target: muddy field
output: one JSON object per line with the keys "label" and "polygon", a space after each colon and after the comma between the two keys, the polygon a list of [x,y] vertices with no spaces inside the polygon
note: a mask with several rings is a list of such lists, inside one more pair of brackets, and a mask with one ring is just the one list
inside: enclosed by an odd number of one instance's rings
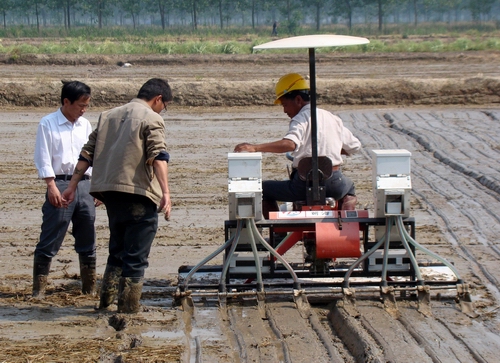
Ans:
{"label": "muddy field", "polygon": [[[237,143],[280,139],[288,124],[280,108],[271,106],[273,80],[289,70],[307,73],[307,56],[214,57],[110,59],[92,62],[88,59],[33,60],[27,65],[5,61],[0,67],[0,131],[2,147],[0,153],[0,247],[0,362],[401,362],[496,362],[500,348],[500,322],[498,314],[500,299],[500,248],[497,238],[500,233],[500,125],[499,56],[496,52],[428,55],[319,56],[318,68],[320,105],[338,114],[364,145],[361,153],[345,160],[344,172],[356,181],[359,208],[373,211],[371,149],[406,149],[412,153],[412,185],[411,214],[416,220],[416,241],[454,263],[462,278],[470,284],[476,315],[462,313],[449,292],[432,294],[432,317],[419,314],[415,301],[398,301],[399,313],[387,311],[374,293],[373,299],[358,299],[356,315],[338,299],[312,304],[312,315],[304,320],[290,299],[265,303],[265,319],[255,304],[233,305],[221,311],[212,300],[197,303],[192,317],[172,304],[178,266],[194,264],[224,243],[224,221],[228,219],[227,176],[227,155]],[[93,310],[99,299],[79,295],[78,262],[69,234],[51,269],[49,294],[44,302],[30,300],[33,251],[40,229],[44,183],[38,180],[32,159],[36,127],[40,117],[56,108],[61,79],[79,79],[93,86],[95,102],[86,115],[94,124],[101,109],[129,100],[147,78],[161,75],[171,80],[176,97],[166,117],[167,141],[172,158],[169,171],[174,206],[170,222],[162,221],[152,251],[142,298],[143,312],[129,317]],[[263,178],[285,178],[288,161],[283,155],[263,155]],[[98,274],[104,273],[108,236],[105,209],[98,208]],[[289,252],[291,260],[302,254],[300,247]],[[118,67],[117,61],[131,61],[133,67]],[[425,270],[426,278],[434,279],[433,270]],[[212,263],[221,263],[220,255]]]}

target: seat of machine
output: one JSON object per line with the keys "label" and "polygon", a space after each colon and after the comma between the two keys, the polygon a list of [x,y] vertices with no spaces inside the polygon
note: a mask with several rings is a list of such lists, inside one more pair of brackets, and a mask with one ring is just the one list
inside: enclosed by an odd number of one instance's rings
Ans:
{"label": "seat of machine", "polygon": [[[318,170],[320,173],[320,180],[325,180],[329,178],[332,174],[333,166],[331,159],[325,156],[318,156]],[[299,176],[301,180],[305,181],[310,180],[310,175],[312,172],[312,157],[307,157],[300,160],[297,167],[297,171]]]}

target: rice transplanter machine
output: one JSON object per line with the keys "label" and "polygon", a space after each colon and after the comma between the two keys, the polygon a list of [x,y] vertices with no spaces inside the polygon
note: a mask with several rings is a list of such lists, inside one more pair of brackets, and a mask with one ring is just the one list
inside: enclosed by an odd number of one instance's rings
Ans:
{"label": "rice transplanter machine", "polygon": [[[308,315],[308,298],[330,299],[341,298],[350,303],[356,295],[379,293],[387,309],[396,309],[396,296],[403,298],[417,296],[419,312],[430,314],[430,290],[457,290],[456,300],[465,313],[474,313],[468,285],[461,278],[452,264],[415,241],[415,220],[410,215],[411,176],[410,163],[411,154],[408,150],[392,149],[371,150],[374,206],[373,216],[366,210],[338,210],[335,201],[325,198],[317,149],[315,55],[315,48],[369,43],[365,38],[325,34],[286,38],[253,47],[257,49],[288,48],[309,48],[311,111],[312,158],[308,180],[307,201],[291,206],[284,202],[281,212],[271,212],[269,220],[262,219],[262,155],[258,153],[228,153],[228,180],[229,218],[224,224],[226,242],[193,267],[183,266],[179,267],[179,284],[175,295],[176,301],[186,309],[192,309],[196,297],[216,297],[220,304],[225,304],[227,299],[252,297],[260,304],[267,298],[292,295],[302,315]],[[427,281],[422,273],[423,262],[428,266],[436,265],[447,267],[453,277]],[[218,254],[223,254],[222,265],[208,265]],[[431,262],[417,260],[417,253],[432,258]],[[210,279],[193,279],[200,274],[214,277]]]}
{"label": "rice transplanter machine", "polygon": [[[369,217],[369,210],[338,210],[334,202],[328,199],[325,203],[291,208],[284,203],[280,212],[271,212],[269,220],[262,219],[262,174],[261,169],[262,155],[258,153],[228,153],[228,181],[229,219],[224,222],[226,242],[194,267],[180,267],[179,272],[181,277],[176,297],[186,306],[193,306],[192,298],[214,296],[224,303],[230,298],[255,296],[259,302],[267,298],[291,295],[301,309],[308,303],[307,297],[325,299],[346,298],[350,300],[356,295],[379,292],[386,308],[396,309],[396,297],[417,296],[419,311],[430,315],[430,290],[457,289],[457,298],[463,311],[472,313],[472,304],[467,284],[463,282],[453,265],[415,241],[415,220],[410,215],[410,198],[411,186],[410,163],[411,154],[408,150],[391,149],[386,150],[372,150],[372,180],[374,203],[374,216]],[[447,266],[455,278],[426,281],[421,272],[422,262],[417,261],[417,251],[432,258],[433,262],[423,261],[424,266]],[[216,283],[196,283],[193,277],[201,273],[216,276]],[[214,266],[206,264],[219,254],[223,254],[223,264]],[[287,259],[287,252],[295,249],[294,257]]]}

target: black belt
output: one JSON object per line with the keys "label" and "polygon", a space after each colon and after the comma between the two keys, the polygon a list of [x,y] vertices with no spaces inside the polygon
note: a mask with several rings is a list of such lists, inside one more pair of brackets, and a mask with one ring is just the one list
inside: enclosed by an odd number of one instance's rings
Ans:
{"label": "black belt", "polygon": [[[55,178],[57,180],[59,180],[70,181],[73,175],[56,175]],[[89,180],[90,178],[90,176],[85,174],[81,180]]]}

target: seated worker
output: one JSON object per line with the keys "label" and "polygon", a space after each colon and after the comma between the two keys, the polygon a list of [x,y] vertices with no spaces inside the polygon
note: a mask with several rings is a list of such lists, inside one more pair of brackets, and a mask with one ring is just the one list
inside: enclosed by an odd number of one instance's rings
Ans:
{"label": "seated worker", "polygon": [[[300,160],[312,156],[311,139],[311,111],[309,89],[307,82],[299,73],[289,73],[280,78],[275,87],[276,95],[275,104],[281,104],[285,113],[291,118],[288,131],[282,139],[277,141],[259,144],[244,143],[236,145],[233,152],[262,152],[283,153],[290,152],[293,157],[293,170],[289,180],[279,181],[269,180],[263,182],[263,203],[262,207],[264,218],[269,219],[269,211],[279,211],[277,201],[286,202],[306,201],[307,183],[299,177],[297,170]],[[331,160],[333,166],[331,176],[325,180],[326,197],[330,197],[338,201],[339,209],[348,210],[355,209],[357,199],[355,195],[355,188],[352,180],[342,174],[340,167],[343,162],[341,154],[350,155],[360,150],[361,143],[344,125],[340,118],[325,110],[317,108],[317,149],[319,157],[326,156]]]}

